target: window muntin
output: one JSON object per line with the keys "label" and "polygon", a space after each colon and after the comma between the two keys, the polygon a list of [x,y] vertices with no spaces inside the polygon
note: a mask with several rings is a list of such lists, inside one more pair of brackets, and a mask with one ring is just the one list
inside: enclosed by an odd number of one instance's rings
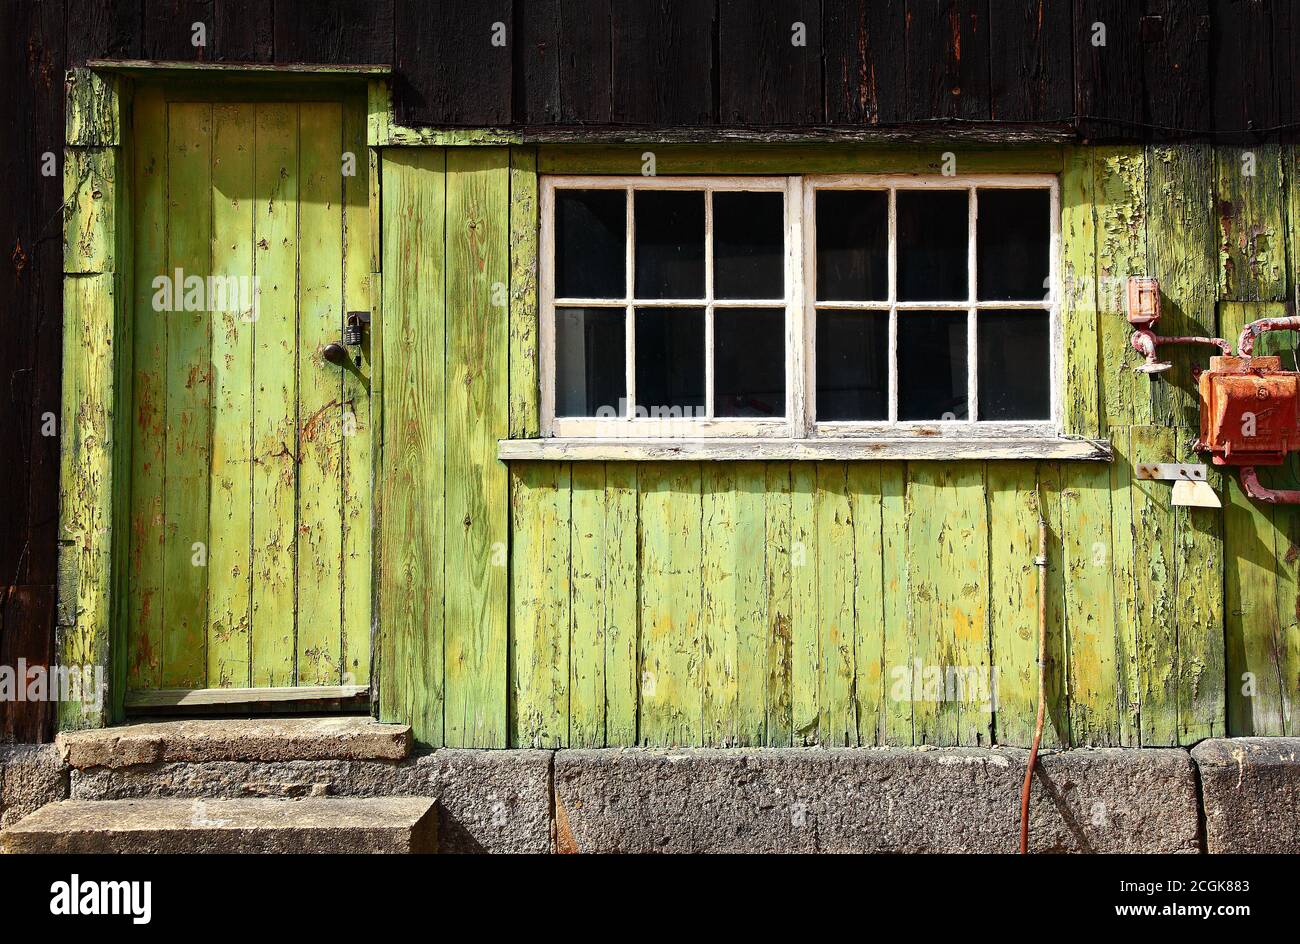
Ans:
{"label": "window muntin", "polygon": [[801,438],[887,435],[1055,436],[1059,418],[1058,192],[1056,178],[1045,174],[952,178],[859,175],[831,177],[733,178],[545,177],[542,183],[541,331],[543,435],[566,437],[752,436]]}

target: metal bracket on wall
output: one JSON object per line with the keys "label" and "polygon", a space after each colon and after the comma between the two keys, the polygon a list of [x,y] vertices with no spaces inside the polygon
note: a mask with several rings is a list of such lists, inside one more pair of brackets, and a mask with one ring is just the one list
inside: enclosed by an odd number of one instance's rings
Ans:
{"label": "metal bracket on wall", "polygon": [[1139,463],[1136,467],[1138,480],[1206,481],[1207,475],[1206,465],[1200,464],[1149,463]]}
{"label": "metal bracket on wall", "polygon": [[1221,507],[1221,502],[1214,490],[1207,482],[1207,470],[1205,465],[1197,464],[1155,463],[1139,463],[1136,467],[1136,477],[1140,480],[1169,480],[1174,482],[1171,503],[1175,506],[1208,507],[1216,508]]}

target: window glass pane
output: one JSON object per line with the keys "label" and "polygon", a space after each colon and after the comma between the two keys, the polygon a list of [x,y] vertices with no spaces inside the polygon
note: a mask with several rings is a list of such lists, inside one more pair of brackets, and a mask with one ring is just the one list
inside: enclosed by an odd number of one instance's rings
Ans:
{"label": "window glass pane", "polygon": [[785,415],[786,384],[785,379],[785,310],[779,309],[746,308],[742,309],[716,308],[714,312],[714,415],[731,417],[780,417]]}
{"label": "window glass pane", "polygon": [[626,415],[626,356],[625,335],[626,313],[624,308],[559,308],[555,314],[556,367],[555,410],[557,416],[591,417],[595,416],[610,417]]}
{"label": "window glass pane", "polygon": [[702,298],[704,294],[704,264],[705,196],[702,191],[669,191],[647,190],[635,193],[635,292],[637,298]]}
{"label": "window glass pane", "polygon": [[785,298],[784,235],[784,198],[781,192],[743,192],[717,191],[712,194],[713,205],[714,297],[725,299],[781,299]]}
{"label": "window glass pane", "polygon": [[555,296],[565,298],[623,298],[626,290],[626,193],[621,190],[557,190],[555,194]]}
{"label": "window glass pane", "polygon": [[636,371],[636,408],[638,417],[667,418],[703,415],[705,403],[705,313],[703,308],[639,308],[635,314]]}
{"label": "window glass pane", "polygon": [[968,299],[968,193],[963,190],[899,190],[896,195],[897,231],[897,299],[904,301],[940,301]]}
{"label": "window glass pane", "polygon": [[978,191],[977,252],[977,279],[978,297],[982,300],[1023,300],[1044,299],[1048,293],[1050,238],[1050,195],[1047,189],[982,189]]}
{"label": "window glass pane", "polygon": [[816,194],[817,288],[817,300],[885,300],[888,296],[888,191],[818,190]]}
{"label": "window glass pane", "polygon": [[1050,420],[1049,316],[1046,311],[1026,311],[1004,312],[981,311],[977,313],[977,374],[979,382],[979,418],[983,420]]}
{"label": "window glass pane", "polygon": [[886,420],[888,416],[888,312],[822,310],[817,313],[816,340],[816,413],[819,420]]}
{"label": "window glass pane", "polygon": [[967,312],[900,310],[898,316],[899,420],[967,419],[968,415],[967,390]]}

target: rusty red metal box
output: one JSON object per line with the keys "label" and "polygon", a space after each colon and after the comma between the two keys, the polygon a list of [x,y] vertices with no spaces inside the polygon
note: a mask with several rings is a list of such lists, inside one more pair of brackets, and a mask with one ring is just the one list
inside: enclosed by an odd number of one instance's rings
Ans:
{"label": "rusty red metal box", "polygon": [[1297,425],[1300,394],[1300,373],[1280,370],[1280,357],[1260,356],[1251,358],[1212,357],[1209,370],[1200,374],[1201,422],[1199,449],[1212,453],[1212,461],[1218,465],[1277,465],[1282,463],[1287,452],[1300,447],[1300,430]]}

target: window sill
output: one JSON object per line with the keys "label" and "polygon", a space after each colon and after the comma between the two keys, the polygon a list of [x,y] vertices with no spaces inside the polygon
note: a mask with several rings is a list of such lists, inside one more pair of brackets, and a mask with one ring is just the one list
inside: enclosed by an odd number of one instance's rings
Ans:
{"label": "window sill", "polygon": [[1012,439],[937,437],[929,438],[832,438],[810,439],[751,438],[654,438],[632,439],[560,438],[499,440],[498,458],[504,461],[593,461],[682,460],[686,461],[801,460],[1024,460],[1031,459],[1110,462],[1113,454],[1109,442],[1062,437]]}

